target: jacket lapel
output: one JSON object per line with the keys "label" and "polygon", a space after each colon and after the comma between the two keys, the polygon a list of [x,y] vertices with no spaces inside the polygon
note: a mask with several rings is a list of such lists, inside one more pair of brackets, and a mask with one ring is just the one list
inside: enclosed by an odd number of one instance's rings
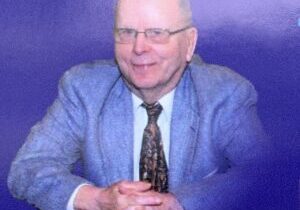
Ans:
{"label": "jacket lapel", "polygon": [[127,88],[121,78],[114,87],[111,92],[111,93],[106,102],[102,114],[100,127],[102,136],[100,139],[101,143],[101,150],[103,159],[104,168],[108,183],[109,184],[122,180],[132,180],[133,176],[133,121],[132,100],[130,91]]}
{"label": "jacket lapel", "polygon": [[196,139],[199,126],[199,117],[198,110],[197,99],[194,87],[191,78],[190,71],[191,70],[187,69],[184,74],[176,90],[174,100],[172,116],[171,127],[170,141],[169,168],[169,184],[171,189],[181,184],[183,180],[187,180],[191,170],[193,160],[193,156],[195,151]]}
{"label": "jacket lapel", "polygon": [[[133,180],[133,108],[131,94],[121,78],[113,88],[105,103],[104,107],[101,114],[100,125],[100,132],[101,136],[99,140],[103,161],[103,172],[107,178],[108,185],[121,180]],[[183,180],[187,180],[191,170],[193,159],[194,151],[199,124],[199,117],[196,93],[191,79],[190,70],[187,68],[179,84],[176,89],[174,100],[171,124],[170,144],[169,165],[169,183],[171,189],[181,184]]]}

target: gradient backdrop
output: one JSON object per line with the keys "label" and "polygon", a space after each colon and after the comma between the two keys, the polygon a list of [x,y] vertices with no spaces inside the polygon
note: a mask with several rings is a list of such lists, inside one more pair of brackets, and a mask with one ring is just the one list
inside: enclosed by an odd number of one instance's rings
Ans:
{"label": "gradient backdrop", "polygon": [[[58,80],[65,70],[76,64],[96,59],[113,58],[113,45],[112,32],[113,14],[111,1],[93,0],[0,0],[0,209],[9,210],[24,210],[35,209],[25,203],[12,198],[7,189],[6,180],[10,164],[19,148],[25,140],[31,126],[43,116],[56,95]],[[206,62],[225,65],[235,70],[250,80],[255,86],[259,94],[258,112],[265,126],[266,130],[273,140],[278,152],[289,164],[293,164],[295,177],[299,175],[299,167],[300,93],[300,0],[229,0],[225,1],[215,0],[194,0],[193,5],[195,24],[200,32],[197,51]],[[297,188],[297,182],[289,188]]]}

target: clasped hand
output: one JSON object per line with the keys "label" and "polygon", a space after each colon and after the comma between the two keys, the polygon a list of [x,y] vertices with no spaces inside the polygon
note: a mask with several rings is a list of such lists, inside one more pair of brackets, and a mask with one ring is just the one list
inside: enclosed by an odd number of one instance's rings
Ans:
{"label": "clasped hand", "polygon": [[183,209],[177,200],[172,194],[168,193],[160,193],[150,190],[151,185],[148,183],[138,181],[136,182],[122,181],[114,184],[109,187],[105,188],[100,188],[90,185],[85,185],[80,188],[76,196],[74,203],[74,208],[77,210],[183,210]]}

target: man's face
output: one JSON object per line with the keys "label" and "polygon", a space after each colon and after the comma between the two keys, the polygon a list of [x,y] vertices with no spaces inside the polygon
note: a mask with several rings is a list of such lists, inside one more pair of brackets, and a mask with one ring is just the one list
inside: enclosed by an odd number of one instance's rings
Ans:
{"label": "man's face", "polygon": [[[134,42],[130,43],[115,43],[115,52],[116,58],[123,76],[128,83],[134,90],[143,91],[151,91],[157,94],[165,94],[174,88],[180,79],[187,62],[191,59],[194,49],[197,37],[197,33],[195,28],[191,28],[179,33],[170,36],[168,41],[162,44],[152,43],[148,40],[142,32],[138,34]],[[116,20],[116,28],[131,28],[140,31],[151,28],[156,28],[169,29],[171,32],[184,27],[188,25],[178,5],[177,1],[171,0],[120,0]]]}

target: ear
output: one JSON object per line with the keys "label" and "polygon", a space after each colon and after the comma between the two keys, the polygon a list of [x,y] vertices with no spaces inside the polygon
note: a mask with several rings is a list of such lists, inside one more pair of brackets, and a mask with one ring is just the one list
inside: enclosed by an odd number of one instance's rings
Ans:
{"label": "ear", "polygon": [[189,62],[190,62],[193,56],[195,49],[197,41],[198,35],[198,31],[195,27],[191,27],[193,28],[188,29],[186,33],[187,33],[187,43],[188,47],[187,48],[186,61]]}

